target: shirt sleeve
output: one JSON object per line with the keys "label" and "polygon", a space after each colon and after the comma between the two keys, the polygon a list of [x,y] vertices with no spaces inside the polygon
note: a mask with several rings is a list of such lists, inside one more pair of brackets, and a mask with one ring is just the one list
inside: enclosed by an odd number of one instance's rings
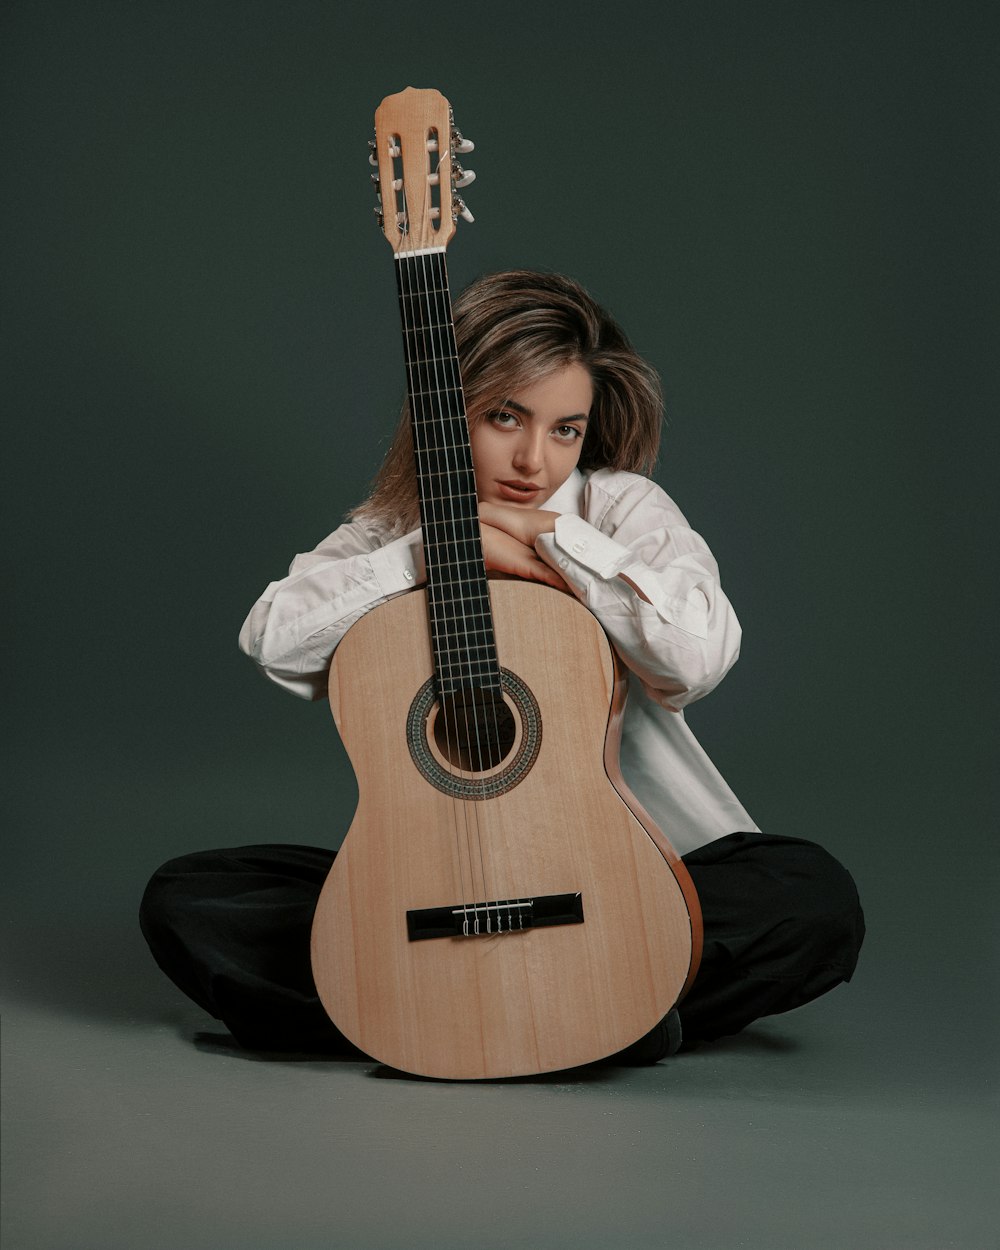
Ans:
{"label": "shirt sleeve", "polygon": [[327,675],[333,652],[349,628],[366,612],[398,593],[411,589],[425,578],[420,530],[380,545],[379,538],[357,522],[347,522],[310,552],[296,556],[285,579],[269,584],[245,620],[239,636],[239,646],[267,677],[300,697],[316,700],[326,697]]}
{"label": "shirt sleeve", "polygon": [[651,699],[676,712],[713,690],[738,657],[741,633],[736,615],[721,587],[717,565],[705,541],[690,527],[671,499],[655,483],[632,474],[609,474],[614,490],[606,490],[597,473],[587,482],[583,499],[583,516],[567,513],[556,518],[555,532],[541,535],[536,544],[537,554],[559,572],[580,600],[596,615],[629,669],[637,676]]}

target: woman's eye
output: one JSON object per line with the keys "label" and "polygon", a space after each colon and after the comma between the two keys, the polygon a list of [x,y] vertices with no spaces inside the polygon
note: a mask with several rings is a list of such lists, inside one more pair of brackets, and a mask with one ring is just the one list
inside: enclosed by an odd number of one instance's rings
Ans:
{"label": "woman's eye", "polygon": [[561,441],[570,442],[574,441],[582,436],[581,431],[576,427],[570,425],[557,427],[555,432]]}
{"label": "woman's eye", "polygon": [[501,411],[492,414],[492,421],[503,428],[512,428],[510,423],[517,424],[517,417],[512,413],[505,411]]}

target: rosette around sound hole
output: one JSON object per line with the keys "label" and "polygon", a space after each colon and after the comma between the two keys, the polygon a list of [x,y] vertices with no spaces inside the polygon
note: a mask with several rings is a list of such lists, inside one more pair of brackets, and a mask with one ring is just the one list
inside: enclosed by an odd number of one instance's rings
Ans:
{"label": "rosette around sound hole", "polygon": [[421,687],[411,704],[407,722],[407,739],[412,761],[424,777],[439,790],[454,797],[481,800],[495,797],[515,787],[532,767],[540,748],[542,727],[539,707],[529,688],[512,671],[501,669],[501,691],[471,685],[439,700],[433,677]]}

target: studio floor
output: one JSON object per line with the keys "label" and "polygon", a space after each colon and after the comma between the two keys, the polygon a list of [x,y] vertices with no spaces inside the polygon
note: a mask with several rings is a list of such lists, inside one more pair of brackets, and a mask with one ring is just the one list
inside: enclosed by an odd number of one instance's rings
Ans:
{"label": "studio floor", "polygon": [[597,1067],[529,1080],[458,1084],[409,1078],[371,1062],[251,1055],[236,1048],[218,1024],[191,1008],[151,971],[131,1014],[15,1000],[3,1020],[5,1250],[355,1250],[633,1248],[808,1250],[986,1250],[997,1247],[996,1135],[981,1066],[951,1060],[947,1029],[918,1038],[874,1015],[865,987],[845,987],[791,1016],[761,1023],[741,1036],[637,1070]]}

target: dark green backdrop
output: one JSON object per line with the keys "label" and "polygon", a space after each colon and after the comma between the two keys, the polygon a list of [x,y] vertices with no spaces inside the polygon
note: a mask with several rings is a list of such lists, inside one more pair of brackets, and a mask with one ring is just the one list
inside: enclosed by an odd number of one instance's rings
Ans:
{"label": "dark green backdrop", "polygon": [[365,145],[378,101],[407,84],[441,88],[476,144],[475,227],[462,229],[449,254],[455,287],[482,271],[525,264],[569,271],[611,306],[666,379],[669,424],[658,476],[714,547],[745,631],[744,658],[690,721],[763,828],[820,839],[855,870],[869,914],[870,943],[844,1009],[858,1026],[878,1017],[909,1039],[943,1017],[962,1048],[969,1021],[990,1010],[976,985],[988,961],[994,875],[992,713],[984,694],[993,651],[992,468],[996,343],[995,25],[989,3],[797,3],[443,4],[79,2],[6,4],[2,21],[4,394],[7,413],[7,656],[11,826],[5,877],[16,989],[79,1010],[151,1011],[171,993],[148,964],[132,918],[146,875],[170,853],[242,840],[338,841],[354,807],[353,780],[325,708],[301,703],[259,679],[235,647],[240,622],[264,585],[332,528],[365,488],[392,425],[403,385],[389,250],[373,225]]}

